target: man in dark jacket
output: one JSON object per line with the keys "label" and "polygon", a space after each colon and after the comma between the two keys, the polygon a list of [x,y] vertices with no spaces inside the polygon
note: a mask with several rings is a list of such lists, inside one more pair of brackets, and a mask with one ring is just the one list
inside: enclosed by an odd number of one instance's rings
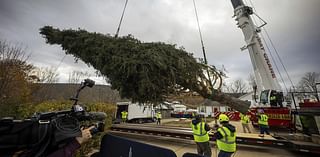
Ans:
{"label": "man in dark jacket", "polygon": [[197,151],[199,155],[203,155],[205,157],[211,157],[211,150],[209,141],[209,137],[208,132],[210,129],[209,125],[206,123],[202,121],[202,116],[200,115],[196,115],[194,120],[192,120],[191,125],[191,126],[193,133],[194,140],[196,143],[197,147]]}
{"label": "man in dark jacket", "polygon": [[48,156],[46,157],[70,157],[74,156],[75,152],[82,146],[80,145],[88,141],[92,136],[90,131],[94,126],[84,129],[81,129],[82,135],[81,137],[77,137],[72,141],[68,144],[60,149],[52,153]]}
{"label": "man in dark jacket", "polygon": [[216,125],[214,128],[214,130],[218,130],[214,133],[214,138],[215,138],[217,143],[216,143],[219,150],[219,152],[218,157],[231,157],[231,156],[236,150],[236,129],[233,125],[229,124],[229,120],[228,116],[224,114],[220,114],[219,117],[219,121],[221,125],[221,126]]}

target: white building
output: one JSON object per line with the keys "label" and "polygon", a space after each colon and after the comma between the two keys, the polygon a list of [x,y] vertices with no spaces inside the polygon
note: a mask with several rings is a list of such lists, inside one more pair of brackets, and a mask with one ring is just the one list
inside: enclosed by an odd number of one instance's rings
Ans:
{"label": "white building", "polygon": [[173,109],[173,112],[185,112],[187,109],[187,107],[179,102],[180,101],[172,101],[171,103],[167,102],[165,102],[163,103],[168,105],[172,107],[171,108]]}
{"label": "white building", "polygon": [[225,105],[221,105],[221,104],[215,101],[208,100],[206,99],[202,104],[201,102],[201,106],[197,107],[197,110],[199,114],[203,114],[206,117],[214,117],[214,114],[220,112],[227,112],[232,110],[231,108]]}
{"label": "white building", "polygon": [[188,109],[187,108],[185,105],[179,104],[173,104],[172,107],[174,112],[184,112]]}

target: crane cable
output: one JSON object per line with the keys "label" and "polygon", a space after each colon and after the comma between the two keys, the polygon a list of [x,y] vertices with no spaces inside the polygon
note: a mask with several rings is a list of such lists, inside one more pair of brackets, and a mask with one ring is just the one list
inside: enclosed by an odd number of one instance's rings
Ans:
{"label": "crane cable", "polygon": [[[209,66],[208,65],[206,55],[205,49],[204,45],[201,31],[199,23],[198,15],[196,5],[195,0],[193,0],[193,4],[195,12],[195,14],[197,22],[198,29],[200,37],[201,45],[202,45],[202,49],[204,60],[205,65]],[[208,77],[210,84],[212,87],[213,89],[213,86],[210,75],[208,68],[207,66],[207,69],[206,69]]]}
{"label": "crane cable", "polygon": [[[290,76],[289,75],[285,66],[280,56],[279,55],[278,51],[275,47],[275,44],[274,46],[272,39],[271,41],[271,37],[270,37],[268,32],[267,32],[266,28],[262,27],[263,30],[267,36],[268,39],[278,58],[284,70],[285,71],[288,78],[290,82],[292,87],[294,88],[294,85],[292,81]],[[257,12],[251,0],[249,0],[252,7],[254,11],[254,12],[258,13]],[[270,55],[271,53],[271,52],[269,48],[268,47],[267,45],[268,50],[270,51]],[[285,87],[287,92],[288,92],[288,91],[287,87]],[[265,39],[263,37],[264,42],[266,43]],[[281,74],[279,70],[278,71],[281,77]]]}
{"label": "crane cable", "polygon": [[[126,8],[128,1],[129,0],[126,0],[124,8],[122,14],[118,27],[115,35],[115,38],[117,38],[119,33],[123,18]],[[62,58],[57,66],[55,67],[54,72],[57,72],[58,68],[60,67],[66,56],[66,53]]]}
{"label": "crane cable", "polygon": [[120,20],[117,30],[115,36],[115,38],[117,38],[119,33],[123,18],[126,8],[128,1],[129,0],[126,0],[125,3],[124,7]]}

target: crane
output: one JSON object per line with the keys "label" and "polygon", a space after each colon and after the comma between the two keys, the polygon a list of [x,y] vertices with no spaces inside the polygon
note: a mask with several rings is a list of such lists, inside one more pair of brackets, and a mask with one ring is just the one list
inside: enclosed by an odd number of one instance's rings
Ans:
{"label": "crane", "polygon": [[261,28],[267,23],[265,22],[260,26],[256,26],[253,21],[251,17],[254,13],[251,7],[245,5],[242,0],[231,0],[234,10],[234,16],[238,26],[242,30],[246,44],[246,45],[241,48],[242,51],[248,49],[250,57],[254,72],[256,86],[254,87],[255,91],[254,98],[257,98],[256,93],[260,93],[260,104],[270,105],[270,96],[278,94],[276,93],[281,91],[281,87],[277,79],[276,75],[274,71],[271,63],[265,50],[264,46],[258,33],[261,33]]}
{"label": "crane", "polygon": [[[291,93],[291,98],[288,102],[293,101],[294,106],[296,110],[292,110],[286,107],[282,107],[283,97],[281,90],[281,88],[269,59],[261,40],[259,33],[261,32],[261,28],[267,23],[258,16],[264,23],[260,26],[256,26],[253,21],[251,17],[252,14],[255,14],[252,8],[244,4],[242,0],[231,0],[232,5],[234,9],[234,16],[237,23],[238,27],[242,30],[246,44],[246,45],[240,49],[243,50],[248,49],[254,72],[256,84],[256,92],[260,94],[260,107],[254,107],[250,110],[257,113],[257,109],[264,109],[266,114],[268,114],[269,118],[269,126],[284,127],[292,127],[299,130],[306,132],[306,122],[309,123],[308,129],[312,128],[315,131],[312,133],[320,133],[320,102],[309,102],[299,103],[299,109],[297,109],[296,103],[294,99],[294,93]],[[275,96],[278,102],[275,104],[276,108],[270,98]],[[280,100],[280,108],[277,104]],[[254,98],[256,98],[256,94],[254,94]]]}

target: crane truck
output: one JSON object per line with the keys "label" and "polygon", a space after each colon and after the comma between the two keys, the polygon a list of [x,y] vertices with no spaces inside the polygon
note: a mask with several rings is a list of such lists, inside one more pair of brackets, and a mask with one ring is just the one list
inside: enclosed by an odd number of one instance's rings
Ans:
{"label": "crane truck", "polygon": [[[298,128],[301,130],[308,129],[312,126],[313,133],[320,134],[320,102],[300,102],[298,106],[294,97],[294,93],[291,93],[291,100],[293,101],[284,102],[283,92],[281,91],[281,87],[278,81],[269,58],[265,50],[265,48],[259,35],[261,28],[267,23],[262,20],[264,23],[260,26],[256,26],[253,21],[251,15],[256,15],[251,7],[245,5],[242,0],[231,0],[234,11],[234,16],[238,26],[242,30],[246,44],[240,50],[248,50],[254,72],[255,80],[255,85],[253,86],[254,92],[247,95],[251,98],[252,105],[250,111],[253,125],[257,125],[257,120],[255,113],[259,110],[263,109],[265,113],[269,116],[269,127]],[[308,120],[303,120],[301,124],[301,119],[310,119]],[[308,123],[310,124],[302,124],[304,123]],[[308,128],[304,126],[308,125]]]}

